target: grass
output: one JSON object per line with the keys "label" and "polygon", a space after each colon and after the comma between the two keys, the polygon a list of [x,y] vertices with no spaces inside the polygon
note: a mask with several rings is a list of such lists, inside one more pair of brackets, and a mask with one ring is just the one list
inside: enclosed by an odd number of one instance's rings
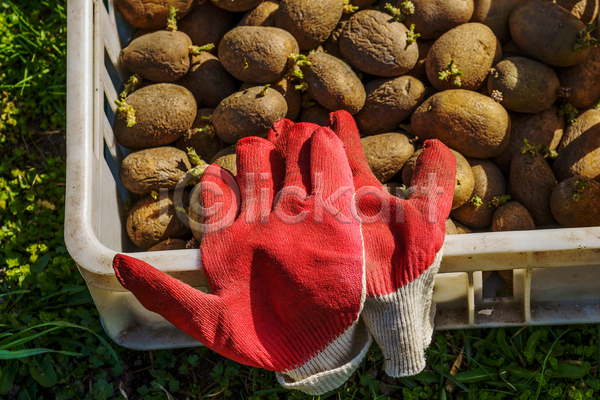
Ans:
{"label": "grass", "polygon": [[[0,160],[0,398],[13,399],[227,399],[312,399],[307,395],[282,389],[271,372],[239,365],[204,348],[151,351],[133,351],[122,348],[111,341],[102,330],[97,311],[81,276],[66,250],[63,234],[65,183],[64,132],[65,120],[65,2],[60,0],[20,1],[18,7],[12,1],[0,0],[0,150],[4,156]],[[319,399],[524,399],[579,399],[598,398],[600,392],[598,340],[600,325],[566,326],[451,331],[438,333],[427,353],[428,365],[425,371],[414,377],[392,380],[382,370],[383,359],[375,346],[356,374],[339,390],[323,395]]]}

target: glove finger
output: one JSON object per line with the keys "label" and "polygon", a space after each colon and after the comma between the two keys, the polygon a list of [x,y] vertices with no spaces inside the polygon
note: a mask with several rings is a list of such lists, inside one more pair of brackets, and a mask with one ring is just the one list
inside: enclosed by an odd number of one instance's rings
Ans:
{"label": "glove finger", "polygon": [[438,140],[427,140],[424,144],[423,152],[417,160],[411,183],[411,195],[408,202],[419,211],[426,219],[428,223],[437,226],[445,226],[445,222],[449,215],[451,208],[454,191],[456,172],[456,160],[454,156],[448,148]]}
{"label": "glove finger", "polygon": [[277,130],[278,134],[275,133],[268,135],[274,138],[274,144],[285,162],[285,178],[284,187],[292,187],[297,188],[310,194],[310,139],[313,132],[320,126],[310,123],[300,123],[293,125],[285,125],[285,129]]}
{"label": "glove finger", "polygon": [[268,216],[272,208],[274,196],[283,186],[285,167],[274,145],[265,139],[257,137],[248,137],[240,140],[236,146],[237,160],[237,178],[242,198],[242,212],[246,217],[246,222],[255,222],[259,216],[263,222],[267,222]]}
{"label": "glove finger", "polygon": [[284,118],[274,123],[267,136],[267,140],[276,145],[277,140],[282,134],[290,129],[294,126],[294,122],[286,118]]}
{"label": "glove finger", "polygon": [[204,172],[200,184],[193,190],[200,190],[200,197],[203,204],[190,204],[190,207],[198,207],[196,214],[203,216],[202,230],[203,234],[208,234],[216,232],[231,226],[239,214],[241,203],[240,191],[235,179],[230,172],[216,164],[211,164]]}
{"label": "glove finger", "polygon": [[351,218],[350,206],[352,202],[352,197],[354,190],[352,175],[342,143],[331,129],[324,127],[316,130],[312,137],[311,154],[312,195],[317,199],[325,201],[323,206],[336,216],[341,214]]}
{"label": "glove finger", "polygon": [[183,331],[221,354],[217,340],[218,336],[217,330],[222,328],[223,321],[221,317],[225,311],[225,301],[218,296],[201,292],[151,266],[143,261],[118,253],[113,260],[113,268],[119,281],[124,288],[132,292],[137,299],[145,308],[162,316],[168,321]]}
{"label": "glove finger", "polygon": [[344,145],[345,150],[354,180],[355,189],[365,186],[381,187],[381,184],[373,174],[366,160],[362,145],[358,128],[354,119],[347,111],[340,110],[330,114],[328,122],[326,126],[332,129],[334,133],[338,136]]}

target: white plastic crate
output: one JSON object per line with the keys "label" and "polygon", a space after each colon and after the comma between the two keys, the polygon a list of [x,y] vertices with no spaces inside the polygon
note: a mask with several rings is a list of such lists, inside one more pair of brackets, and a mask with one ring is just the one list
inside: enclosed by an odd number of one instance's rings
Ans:
{"label": "white plastic crate", "polygon": [[[108,335],[121,345],[137,349],[156,349],[200,345],[197,341],[183,333],[159,316],[144,309],[134,297],[119,284],[112,269],[112,259],[117,252],[131,254],[197,288],[208,290],[198,250],[182,250],[161,252],[138,252],[127,236],[121,215],[126,192],[119,183],[116,169],[124,154],[124,149],[116,145],[111,126],[117,89],[127,74],[118,63],[118,53],[130,33],[114,10],[113,1],[68,0],[67,181],[65,235],[68,250],[76,262],[90,289]],[[600,227],[571,229],[550,229],[533,231],[486,233],[447,236],[441,269],[436,278],[434,300],[437,304],[436,329],[447,329],[502,326],[600,322]],[[495,297],[492,278],[482,285],[482,271],[511,270],[513,274],[512,296]]]}

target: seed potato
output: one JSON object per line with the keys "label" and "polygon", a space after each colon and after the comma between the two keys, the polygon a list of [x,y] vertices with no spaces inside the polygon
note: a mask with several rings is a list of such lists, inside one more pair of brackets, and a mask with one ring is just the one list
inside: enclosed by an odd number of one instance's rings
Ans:
{"label": "seed potato", "polygon": [[566,67],[578,64],[587,56],[589,49],[578,51],[573,48],[580,32],[586,28],[585,24],[559,5],[540,0],[527,0],[517,5],[510,14],[509,25],[512,38],[517,45],[531,57],[550,66]]}
{"label": "seed potato", "polygon": [[[570,141],[561,150],[553,165],[553,169],[557,179],[562,181],[573,176],[579,176],[585,178],[594,179],[600,182],[600,122],[587,127],[584,120],[578,127],[580,134],[575,137],[575,129],[571,130],[568,138]],[[597,118],[595,113],[590,118]]]}
{"label": "seed potato", "polygon": [[296,40],[300,49],[305,50],[313,49],[326,40],[338,23],[342,16],[343,8],[343,0],[281,0],[276,16],[276,26],[289,32]]}
{"label": "seed potato", "polygon": [[[270,88],[279,92],[286,100],[288,111],[285,118],[295,121],[298,117],[300,113],[302,105],[302,95],[300,91],[295,89],[295,85],[286,76],[280,80],[270,85]],[[241,86],[240,91],[256,86],[256,84],[245,83]]]}
{"label": "seed potato", "polygon": [[376,76],[389,77],[399,76],[408,72],[416,65],[419,56],[417,42],[408,42],[408,28],[400,22],[396,22],[387,14],[373,10],[364,10],[353,15],[343,29],[339,38],[339,44],[342,55],[356,68],[362,71]]}
{"label": "seed potato", "polygon": [[[414,14],[406,16],[405,26],[415,25],[415,32],[419,33],[422,39],[437,39],[446,32],[458,26],[467,22],[471,19],[474,9],[474,0],[412,0],[415,10]],[[405,0],[398,0],[396,7],[398,7]]]}
{"label": "seed potato", "polygon": [[130,154],[122,161],[119,171],[119,176],[122,184],[131,192],[138,194],[145,194],[162,189],[167,189],[174,190],[179,181],[191,167],[186,153],[174,147],[158,147],[139,151]]}
{"label": "seed potato", "polygon": [[172,6],[177,10],[176,17],[178,19],[182,18],[191,10],[195,2],[194,0],[166,0],[158,2],[151,0],[116,0],[116,7],[121,13],[126,21],[135,27],[146,29],[163,29],[167,27],[167,21],[170,15],[170,10]]}
{"label": "seed potato", "polygon": [[559,223],[564,226],[569,228],[576,227],[600,226],[600,183],[590,179],[583,179],[579,177],[571,177],[558,184],[553,191],[551,197],[551,209],[554,216]]}
{"label": "seed potato", "polygon": [[426,69],[426,61],[428,53],[431,48],[435,42],[434,40],[422,40],[419,38],[416,42],[418,47],[419,57],[415,66],[406,74],[414,77],[427,84],[428,80]]}
{"label": "seed potato", "polygon": [[[324,47],[327,53],[338,58],[343,59],[344,57],[341,52],[339,43],[339,39],[342,32],[349,19],[343,17],[338,23],[334,29],[331,34],[324,43]],[[345,17],[348,14],[344,14]]]}
{"label": "seed potato", "polygon": [[168,83],[176,81],[186,74],[190,65],[189,52],[189,48],[192,44],[191,40],[185,33],[177,31],[173,32],[163,30],[146,34],[133,40],[128,46],[121,51],[120,58],[126,69],[151,81]]}
{"label": "seed potato", "polygon": [[[126,227],[129,236],[135,245],[144,249],[148,249],[162,241],[169,239],[187,239],[191,234],[190,229],[180,220],[176,214],[174,202],[175,192],[169,191],[168,195],[163,198],[154,199],[151,195],[147,195],[139,199],[132,207],[127,218]],[[188,200],[188,196],[187,192],[183,191],[181,196],[184,206]]]}
{"label": "seed potato", "polygon": [[596,101],[600,99],[600,47],[592,47],[587,55],[582,62],[572,67],[562,68],[558,69],[557,73],[561,86],[566,88],[570,88],[572,92],[568,98],[568,101],[577,108],[582,109],[592,106]]}
{"label": "seed potato", "polygon": [[500,92],[502,96],[500,103],[506,108],[513,111],[524,113],[538,113],[551,107],[558,97],[558,90],[561,86],[558,78],[553,69],[539,62],[522,57],[511,57],[503,60],[496,65],[487,82],[488,93]]}
{"label": "seed potato", "polygon": [[287,110],[287,104],[284,97],[277,90],[269,89],[263,91],[263,87],[258,86],[237,92],[223,100],[216,108],[212,120],[217,134],[225,143],[234,144],[243,137],[254,136],[266,137],[273,123],[285,117]]}
{"label": "seed potato", "polygon": [[252,10],[248,11],[242,19],[238,24],[238,26],[266,26],[275,27],[276,25],[275,19],[277,11],[279,7],[279,2],[269,0],[262,3]]}
{"label": "seed potato", "polygon": [[520,203],[528,210],[536,224],[541,226],[553,224],[555,220],[550,210],[550,196],[554,188],[557,184],[557,181],[552,170],[543,156],[538,153],[534,155],[528,153],[522,154],[518,153],[513,158],[511,163],[509,180],[512,199]]}
{"label": "seed potato", "polygon": [[446,221],[446,229],[445,234],[448,235],[452,235],[459,234],[459,232],[456,226],[452,220],[450,219],[452,218],[448,218]]}
{"label": "seed potato", "polygon": [[200,4],[196,5],[188,15],[177,23],[179,31],[186,33],[190,38],[194,46],[203,46],[209,44],[214,44],[215,49],[211,51],[215,54],[222,38],[233,26],[234,14],[214,6],[211,2],[207,1]]}
{"label": "seed potato", "polygon": [[524,0],[479,0],[474,2],[474,10],[470,22],[478,22],[487,26],[493,31],[499,42],[503,44],[507,43],[510,39],[509,20],[510,14],[516,5]]}
{"label": "seed potato", "polygon": [[119,144],[132,150],[138,150],[151,147],[164,146],[174,142],[190,128],[195,118],[197,109],[194,97],[190,91],[181,86],[167,83],[160,83],[141,88],[125,98],[125,102],[135,110],[135,124],[128,127],[127,116],[121,112],[116,112],[113,128],[115,136]]}
{"label": "seed potato", "polygon": [[[469,162],[472,168],[474,179],[474,186],[473,193],[469,201],[457,208],[451,211],[452,218],[464,224],[470,228],[481,229],[486,228],[491,225],[493,215],[496,209],[489,206],[492,199],[506,195],[506,183],[504,177],[499,169],[490,160],[480,160],[470,159]],[[476,202],[475,194],[481,200],[481,204],[477,205]]]}
{"label": "seed potato", "polygon": [[362,83],[350,67],[341,60],[326,53],[314,53],[306,57],[312,66],[303,67],[304,77],[304,81],[307,86],[307,93],[316,101],[324,107],[332,111],[339,110],[345,110],[354,115],[362,108],[365,102],[366,96],[365,90]]}
{"label": "seed potato", "polygon": [[576,17],[581,20],[586,24],[592,23],[597,18],[600,7],[600,0],[552,0],[552,2],[558,4],[564,8]]}
{"label": "seed potato", "polygon": [[209,0],[216,6],[225,10],[235,12],[245,12],[250,10],[254,8],[265,0]]}
{"label": "seed potato", "polygon": [[[426,70],[429,81],[437,90],[444,90],[461,88],[468,90],[477,90],[483,85],[490,72],[491,67],[501,58],[501,46],[490,28],[480,23],[468,23],[459,26],[443,34],[433,45],[428,53],[426,61]],[[460,82],[456,81],[456,76],[450,76],[446,79],[441,79],[441,74],[452,69],[451,65],[461,71]]]}
{"label": "seed potato", "polygon": [[234,146],[228,146],[215,155],[213,159],[211,160],[211,164],[217,164],[226,169],[234,175],[237,175],[236,151]]}
{"label": "seed potato", "polygon": [[516,201],[510,201],[497,207],[493,215],[492,220],[491,229],[493,232],[506,231],[533,230],[535,229],[535,224],[533,218],[525,207]]}
{"label": "seed potato", "polygon": [[180,79],[177,83],[186,88],[193,94],[198,107],[207,107],[214,108],[225,98],[236,92],[236,85],[234,79],[224,68],[218,58],[208,52],[201,52],[200,54],[191,56],[191,66],[187,75]]}
{"label": "seed potato", "polygon": [[215,109],[199,109],[196,118],[193,123],[191,128],[176,142],[176,147],[187,153],[187,148],[193,148],[199,157],[206,162],[210,160],[226,146],[224,142],[216,135],[214,127],[210,121]]}
{"label": "seed potato", "polygon": [[280,28],[259,26],[238,26],[224,35],[218,50],[218,57],[227,71],[236,78],[244,82],[265,84],[280,80],[286,72],[288,63],[288,57],[299,52],[297,42],[291,34]]}
{"label": "seed potato", "polygon": [[367,135],[372,135],[392,131],[398,127],[400,123],[410,116],[415,109],[424,101],[426,90],[423,84],[417,79],[411,76],[402,76],[402,77],[387,79],[376,79],[365,85],[366,96],[366,100],[362,109],[356,114],[355,118],[362,134]]}
{"label": "seed potato", "polygon": [[564,135],[563,135],[558,148],[559,153],[574,140],[590,129],[597,129],[596,126],[600,124],[600,110],[592,109],[588,109],[579,114],[573,124],[568,125],[564,131]]}
{"label": "seed potato", "polygon": [[396,175],[401,170],[403,166],[413,154],[415,150],[412,138],[406,132],[391,132],[362,138],[361,141],[367,162],[373,173],[380,182],[384,183]]}
{"label": "seed potato", "polygon": [[548,109],[536,114],[516,113],[510,113],[511,125],[511,129],[508,148],[497,156],[492,158],[492,161],[507,175],[510,169],[510,164],[514,155],[521,152],[525,139],[532,145],[541,145],[546,147],[550,150],[556,150],[563,136],[563,132],[565,125],[564,118],[558,115],[558,106],[553,106]]}
{"label": "seed potato", "polygon": [[[453,150],[451,150],[456,160],[456,180],[454,190],[454,194],[452,202],[452,209],[455,209],[461,206],[470,199],[474,189],[474,178],[473,171],[468,161],[459,153]],[[413,155],[405,164],[402,170],[402,181],[406,186],[410,187],[416,161],[422,152],[422,149],[418,149]]]}
{"label": "seed potato", "polygon": [[158,251],[173,250],[186,249],[187,241],[180,239],[167,239],[167,240],[160,242],[147,250],[150,251]]}
{"label": "seed potato", "polygon": [[329,115],[331,111],[318,104],[302,109],[302,110],[299,116],[299,122],[308,122],[316,124],[320,126],[325,126],[329,119]]}
{"label": "seed potato", "polygon": [[457,151],[466,157],[479,158],[491,158],[501,153],[508,147],[510,128],[510,119],[505,109],[489,97],[467,90],[458,89],[444,91],[436,94],[423,102],[412,115],[411,120],[412,133],[422,139],[438,139],[451,148]]}

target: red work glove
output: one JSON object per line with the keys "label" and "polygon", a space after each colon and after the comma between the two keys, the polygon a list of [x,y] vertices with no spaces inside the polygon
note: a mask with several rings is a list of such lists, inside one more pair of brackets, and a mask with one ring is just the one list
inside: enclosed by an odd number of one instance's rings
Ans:
{"label": "red work glove", "polygon": [[425,368],[425,351],[431,341],[435,308],[432,304],[434,277],[440,265],[445,234],[445,222],[450,213],[455,182],[456,166],[455,158],[446,146],[434,139],[424,142],[424,151],[417,161],[411,185],[411,194],[409,200],[403,200],[389,194],[372,173],[365,158],[356,124],[350,114],[344,111],[338,111],[331,114],[328,124],[343,142],[354,179],[358,213],[363,218],[362,231],[364,239],[367,287],[367,298],[362,315],[371,333],[378,343],[386,359],[385,368],[388,375],[395,377],[415,375]]}
{"label": "red work glove", "polygon": [[236,145],[238,178],[216,165],[210,165],[203,174],[201,196],[204,207],[204,232],[201,248],[202,262],[212,293],[202,293],[140,261],[123,255],[116,255],[113,265],[120,283],[133,293],[143,306],[157,313],[213,350],[238,362],[279,372],[279,380],[285,387],[303,390],[310,394],[321,394],[342,384],[354,371],[370,345],[371,339],[363,323],[358,320],[365,296],[363,249],[359,222],[350,216],[354,192],[351,173],[341,142],[331,130],[311,124],[298,124],[283,131],[279,143],[283,150],[281,159],[272,143],[257,137],[246,137]]}

